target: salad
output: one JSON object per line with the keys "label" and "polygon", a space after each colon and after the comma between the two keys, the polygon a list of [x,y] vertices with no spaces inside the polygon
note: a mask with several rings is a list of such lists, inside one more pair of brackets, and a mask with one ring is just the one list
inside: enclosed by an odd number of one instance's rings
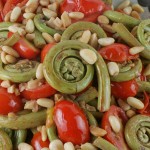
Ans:
{"label": "salad", "polygon": [[143,7],[136,3],[125,0],[114,8],[111,0],[0,0],[0,150],[99,150],[150,150],[150,38],[150,19],[141,20],[141,15],[144,11]]}

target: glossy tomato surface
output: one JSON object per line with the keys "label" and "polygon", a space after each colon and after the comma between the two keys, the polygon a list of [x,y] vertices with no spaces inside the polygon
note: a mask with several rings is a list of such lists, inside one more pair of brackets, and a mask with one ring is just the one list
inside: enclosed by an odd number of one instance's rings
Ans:
{"label": "glossy tomato surface", "polygon": [[131,80],[123,82],[111,82],[111,87],[112,95],[117,98],[125,99],[129,97],[133,97],[137,94],[138,90],[138,85],[135,79]]}
{"label": "glossy tomato surface", "polygon": [[31,145],[33,146],[34,150],[40,150],[45,147],[49,147],[49,143],[50,143],[48,139],[46,141],[42,141],[42,139],[41,132],[36,132],[38,133],[35,133],[31,141]]}
{"label": "glossy tomato surface", "polygon": [[52,43],[45,45],[41,52],[41,62],[43,62],[46,55],[49,51],[56,43]]}
{"label": "glossy tomato surface", "polygon": [[54,95],[57,91],[46,82],[46,83],[43,84],[35,89],[29,90],[24,90],[21,94],[22,96],[28,100],[37,99],[42,97],[43,98],[44,98]]}
{"label": "glossy tomato surface", "polygon": [[8,93],[6,88],[0,87],[0,114],[5,115],[6,115],[11,112],[17,112],[21,110],[22,110],[23,106],[23,104],[20,97],[15,95],[15,94]]}
{"label": "glossy tomato surface", "polygon": [[57,103],[56,104],[54,110],[54,120],[56,124],[58,132],[58,135],[60,139],[64,142],[71,142],[76,145],[80,145],[80,144],[88,142],[90,139],[90,135],[88,122],[84,113],[77,105],[70,101],[64,100],[61,101]]}
{"label": "glossy tomato surface", "polygon": [[[31,43],[23,37],[21,37],[19,41],[15,44],[14,44],[13,48],[18,52],[21,57],[27,59],[31,59],[36,58],[36,57],[39,53],[40,51],[31,44],[33,43]],[[8,35],[8,37],[10,37],[14,34],[10,32],[9,32]]]}
{"label": "glossy tomato surface", "polygon": [[98,51],[104,59],[111,61],[120,62],[121,62],[129,60],[138,58],[138,55],[133,55],[129,54],[129,49],[131,49],[127,46],[123,44],[117,43],[113,44],[112,44],[108,46],[102,48]]}
{"label": "glossy tomato surface", "polygon": [[[104,113],[102,120],[102,125],[101,123],[102,128],[106,130],[107,132],[107,133],[104,138],[110,142],[118,148],[118,150],[129,150],[129,149],[125,141],[124,132],[124,127],[126,123],[128,120],[128,119],[125,113],[121,108],[114,105],[112,105],[108,111]],[[120,122],[122,125],[122,126],[121,130],[117,133],[116,133],[113,131],[109,122],[109,117],[112,116],[112,115],[116,117]]]}
{"label": "glossy tomato surface", "polygon": [[[84,21],[88,21],[95,22],[98,16],[101,14],[105,7],[105,3],[101,0],[64,0],[60,7],[60,13],[62,14],[64,11],[69,12],[80,12],[84,13],[85,16]],[[93,15],[92,16],[92,17],[89,16]]]}

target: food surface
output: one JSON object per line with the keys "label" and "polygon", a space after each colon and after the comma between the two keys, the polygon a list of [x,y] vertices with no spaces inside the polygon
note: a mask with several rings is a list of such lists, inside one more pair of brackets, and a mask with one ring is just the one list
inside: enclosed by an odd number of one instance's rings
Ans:
{"label": "food surface", "polygon": [[[0,0],[0,150],[150,150],[150,18],[148,17],[143,19],[144,8],[134,1],[125,0],[121,1],[117,5],[111,0]],[[144,6],[145,3],[139,3]]]}

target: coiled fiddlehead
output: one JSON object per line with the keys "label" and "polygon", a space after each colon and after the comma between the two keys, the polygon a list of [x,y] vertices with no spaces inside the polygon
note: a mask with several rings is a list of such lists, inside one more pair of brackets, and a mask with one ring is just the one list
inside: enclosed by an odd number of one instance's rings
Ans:
{"label": "coiled fiddlehead", "polygon": [[128,144],[131,149],[136,150],[149,150],[150,148],[150,120],[149,116],[140,115],[136,115],[136,116],[130,119],[127,123],[125,127],[125,137]]}

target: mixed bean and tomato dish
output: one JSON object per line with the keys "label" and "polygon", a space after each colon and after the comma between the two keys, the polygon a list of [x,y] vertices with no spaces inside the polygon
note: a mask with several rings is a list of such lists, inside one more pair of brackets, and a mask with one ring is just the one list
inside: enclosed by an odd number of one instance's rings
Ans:
{"label": "mixed bean and tomato dish", "polygon": [[0,0],[0,150],[99,150],[150,150],[150,38],[150,19],[142,20],[140,16],[145,10],[138,4],[133,3],[128,0],[124,0],[115,8],[113,7],[112,0]]}

